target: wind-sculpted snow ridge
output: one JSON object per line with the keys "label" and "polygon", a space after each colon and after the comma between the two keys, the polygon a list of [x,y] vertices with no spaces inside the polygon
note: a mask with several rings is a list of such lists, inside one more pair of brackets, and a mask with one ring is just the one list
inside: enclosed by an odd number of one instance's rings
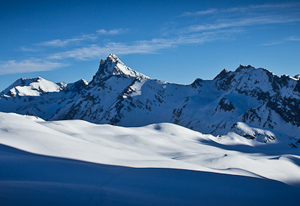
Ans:
{"label": "wind-sculpted snow ridge", "polygon": [[[93,124],[82,120],[46,121],[36,117],[0,112],[0,205],[176,205],[197,205],[201,203],[205,205],[256,205],[258,200],[260,205],[296,205],[298,200],[300,181],[300,154],[299,150],[289,148],[287,144],[280,144],[280,141],[288,141],[284,138],[278,138],[277,143],[267,144],[247,139],[233,132],[220,138],[211,135],[207,135],[170,123],[164,123],[154,124],[142,127],[125,127]],[[247,130],[251,133],[251,128],[244,124],[239,124],[236,128]]]}
{"label": "wind-sculpted snow ridge", "polygon": [[[150,124],[166,122],[173,123],[204,133],[223,136],[231,132],[236,132],[248,139],[254,139],[258,141],[268,143],[275,142],[280,135],[290,139],[290,147],[297,147],[300,143],[300,80],[298,76],[292,77],[285,75],[279,77],[266,69],[240,65],[235,71],[224,70],[212,80],[196,79],[191,85],[180,85],[152,79],[127,67],[115,54],[110,54],[105,61],[101,60],[99,68],[92,80],[88,83],[82,80],[72,84],[59,83],[49,89],[38,89],[45,87],[37,86],[27,86],[33,84],[16,82],[1,93],[0,110],[4,112],[13,112],[38,116],[46,120],[80,119],[95,123],[100,123],[124,126],[144,126]],[[244,131],[245,128],[252,128],[253,132]],[[239,128],[238,125],[247,125]]]}

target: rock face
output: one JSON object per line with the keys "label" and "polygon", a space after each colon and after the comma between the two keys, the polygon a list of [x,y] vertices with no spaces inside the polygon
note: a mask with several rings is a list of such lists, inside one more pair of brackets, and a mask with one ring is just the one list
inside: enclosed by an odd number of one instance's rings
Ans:
{"label": "rock face", "polygon": [[[166,122],[175,123],[201,132],[221,135],[233,131],[237,131],[237,125],[246,124],[251,127],[262,128],[283,133],[297,140],[300,136],[300,81],[298,76],[292,77],[284,75],[279,77],[265,69],[240,65],[234,72],[224,70],[212,80],[197,79],[190,85],[180,85],[152,79],[127,67],[116,55],[110,54],[105,61],[101,60],[99,68],[91,82],[80,80],[72,84],[60,83],[53,83],[42,78],[18,80],[0,94],[0,110],[4,112],[13,112],[38,116],[47,120],[80,119],[96,123],[106,123],[124,126],[141,126],[153,123]],[[268,133],[249,136],[247,132],[239,130],[247,138],[264,135],[266,142],[276,140],[275,136]]]}

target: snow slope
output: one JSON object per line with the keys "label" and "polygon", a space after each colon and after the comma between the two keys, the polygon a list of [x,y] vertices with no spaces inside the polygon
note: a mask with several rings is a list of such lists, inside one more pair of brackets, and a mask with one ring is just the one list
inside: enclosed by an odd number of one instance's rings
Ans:
{"label": "snow slope", "polygon": [[[298,149],[289,148],[287,144],[273,143],[267,144],[245,138],[235,133],[220,137],[202,134],[174,124],[166,123],[154,124],[142,127],[123,127],[108,125],[98,125],[79,120],[47,121],[31,116],[23,116],[11,113],[0,113],[0,205],[35,205],[39,204],[48,205],[64,204],[69,205],[195,205],[201,203],[205,205],[250,205],[254,204],[269,205],[295,204],[300,191],[300,153]],[[240,129],[246,125],[239,125]]]}

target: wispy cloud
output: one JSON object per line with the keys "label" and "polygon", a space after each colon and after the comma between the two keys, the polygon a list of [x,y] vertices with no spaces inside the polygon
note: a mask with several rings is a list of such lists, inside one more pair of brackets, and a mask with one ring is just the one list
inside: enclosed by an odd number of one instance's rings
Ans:
{"label": "wispy cloud", "polygon": [[97,30],[97,33],[100,35],[118,35],[123,33],[127,31],[127,29],[123,29],[121,28],[119,29],[107,30],[103,29]]}
{"label": "wispy cloud", "polygon": [[83,35],[76,37],[68,39],[63,40],[59,39],[57,39],[49,41],[42,42],[36,45],[40,46],[44,46],[57,47],[64,47],[71,43],[77,43],[86,40],[96,40],[97,38],[98,37],[92,34],[88,34],[90,35]]}
{"label": "wispy cloud", "polygon": [[206,10],[205,10],[194,12],[185,12],[181,15],[182,17],[187,16],[199,16],[211,14],[217,13],[219,10],[214,8]]}
{"label": "wispy cloud", "polygon": [[196,44],[200,44],[217,40],[229,38],[230,34],[240,32],[240,30],[222,30],[224,31],[204,32],[195,34],[183,35],[171,38],[155,38],[151,40],[147,40],[137,41],[131,43],[111,42],[102,46],[94,44],[86,47],[78,48],[69,51],[57,53],[49,56],[49,59],[57,59],[55,60],[70,58],[83,61],[101,58],[101,56],[106,55],[110,53],[125,54],[148,53],[154,53],[160,50],[165,49],[173,48],[181,45]]}
{"label": "wispy cloud", "polygon": [[300,41],[300,37],[296,36],[292,36],[290,37],[289,37],[285,40],[290,41]]}
{"label": "wispy cloud", "polygon": [[[68,39],[63,39],[65,40],[60,39],[56,39],[48,41],[43,42],[36,44],[37,46],[54,47],[65,47],[71,44],[77,44],[80,42],[88,40],[92,40],[93,41],[97,39],[98,37],[98,35],[116,35],[121,34],[127,31],[127,29],[119,28],[120,29],[107,30],[103,29],[97,30],[95,34],[84,34],[80,36],[76,36],[72,38]],[[31,51],[26,49],[29,49],[25,47],[21,47],[21,50],[26,51]]]}
{"label": "wispy cloud", "polygon": [[38,49],[29,47],[21,46],[20,49],[21,51],[30,52],[36,52],[40,50]]}
{"label": "wispy cloud", "polygon": [[58,60],[62,59],[71,58],[78,60],[85,61],[93,59],[97,59],[104,55],[106,55],[110,53],[125,54],[142,53],[151,53],[156,51],[159,49],[171,47],[172,43],[164,42],[159,42],[159,40],[154,40],[152,41],[143,41],[137,42],[133,44],[129,44],[118,42],[111,42],[102,46],[100,45],[93,44],[86,47],[78,48],[69,51],[57,53],[49,56],[49,59],[54,59]]}
{"label": "wispy cloud", "polygon": [[195,12],[185,12],[180,16],[192,16],[199,15],[197,16],[209,15],[213,15],[208,19],[206,20],[210,23],[202,24],[204,23],[199,24],[195,23],[185,28],[180,29],[182,34],[187,33],[207,31],[211,31],[215,30],[232,28],[252,26],[261,25],[287,23],[300,22],[300,18],[299,14],[300,10],[300,3],[286,3],[284,4],[272,4],[252,5],[245,7],[234,7],[223,9],[218,9],[214,8]]}
{"label": "wispy cloud", "polygon": [[25,59],[27,60],[18,61],[14,60],[6,61],[1,61],[0,64],[0,75],[9,74],[24,73],[40,71],[47,71],[52,70],[63,67],[68,66],[68,64],[56,62],[48,61],[37,59]]}
{"label": "wispy cloud", "polygon": [[293,9],[298,8],[300,7],[300,3],[297,3],[293,2],[295,3],[291,3],[271,4],[251,5],[244,7],[234,7],[223,9],[211,8],[206,10],[202,10],[193,12],[185,12],[180,15],[182,17],[191,16],[195,16],[210,15],[208,14],[214,15],[224,13],[236,13],[255,12],[260,12],[263,10],[272,10],[276,9],[277,11],[285,9]]}
{"label": "wispy cloud", "polygon": [[282,44],[285,42],[283,41],[273,41],[273,42],[262,44],[262,46],[270,46]]}
{"label": "wispy cloud", "polygon": [[284,3],[272,4],[268,3],[268,4],[255,5],[251,5],[247,7],[240,7],[239,9],[243,10],[256,9],[287,9],[300,7],[300,3],[296,2],[292,2],[288,3]]}
{"label": "wispy cloud", "polygon": [[210,24],[202,25],[194,25],[190,26],[187,28],[182,29],[182,32],[188,33],[193,32],[198,32],[212,30],[224,29],[237,27],[241,27],[258,25],[275,24],[284,23],[299,22],[300,18],[291,18],[283,16],[275,16],[269,15],[271,16],[261,16],[250,18],[235,19],[223,20],[225,22],[219,23]]}
{"label": "wispy cloud", "polygon": [[290,36],[290,37],[282,39],[282,40],[275,41],[268,43],[262,44],[262,46],[269,46],[282,44],[288,42],[300,41],[300,37],[296,36]]}

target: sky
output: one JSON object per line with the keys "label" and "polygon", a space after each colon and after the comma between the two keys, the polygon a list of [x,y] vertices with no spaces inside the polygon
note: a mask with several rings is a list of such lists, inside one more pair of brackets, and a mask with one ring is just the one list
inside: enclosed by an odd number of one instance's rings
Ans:
{"label": "sky", "polygon": [[19,78],[34,78],[39,76],[54,82],[65,82],[70,83],[82,79],[90,81],[97,70],[101,59],[106,59],[110,53],[116,54],[127,66],[152,78],[180,84],[191,84],[196,78],[207,79],[212,79],[224,68],[233,72],[239,65],[251,65],[257,68],[265,68],[278,75],[287,74],[293,76],[300,73],[300,2],[294,1],[226,1],[222,0],[202,1],[177,0],[169,1],[159,0],[145,1],[113,1],[45,0],[41,1],[27,0],[1,0],[0,13],[0,92]]}

